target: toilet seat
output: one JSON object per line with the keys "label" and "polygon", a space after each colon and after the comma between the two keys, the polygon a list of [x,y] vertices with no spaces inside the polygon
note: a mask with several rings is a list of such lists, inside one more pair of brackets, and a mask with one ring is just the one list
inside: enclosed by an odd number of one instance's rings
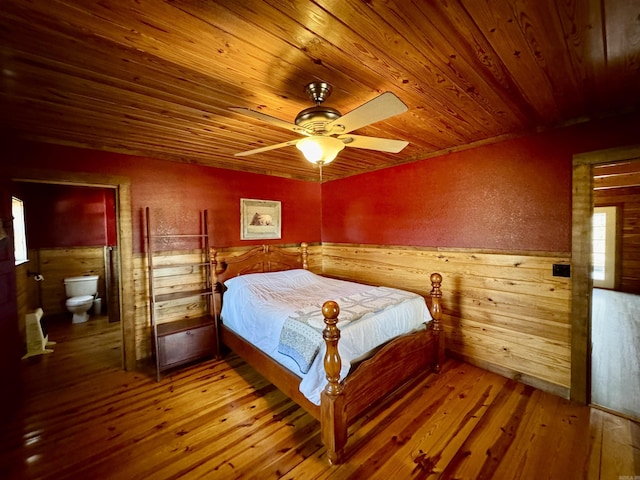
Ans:
{"label": "toilet seat", "polygon": [[89,302],[93,302],[94,297],[91,295],[82,295],[84,296],[79,296],[68,298],[66,301],[66,305],[71,307],[85,304]]}

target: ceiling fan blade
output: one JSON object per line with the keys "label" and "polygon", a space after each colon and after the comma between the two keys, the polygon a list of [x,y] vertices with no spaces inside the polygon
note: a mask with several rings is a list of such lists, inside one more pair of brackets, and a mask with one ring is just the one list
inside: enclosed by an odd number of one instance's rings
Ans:
{"label": "ceiling fan blade", "polygon": [[275,126],[289,130],[301,134],[306,135],[310,135],[304,129],[293,123],[290,123],[269,115],[253,110],[247,108],[239,107],[229,107],[229,110],[242,114]]}
{"label": "ceiling fan blade", "polygon": [[335,133],[348,133],[352,131],[407,111],[408,107],[392,92],[386,92],[367,102],[348,113],[328,124],[327,129],[335,128]]}
{"label": "ceiling fan blade", "polygon": [[344,142],[347,147],[368,149],[390,153],[397,153],[404,149],[410,142],[400,140],[354,135],[350,134],[348,135],[342,135],[337,137]]}
{"label": "ceiling fan blade", "polygon": [[289,146],[295,145],[302,139],[297,139],[286,142],[263,147],[243,152],[237,153],[233,156],[246,156],[267,151],[284,147]]}

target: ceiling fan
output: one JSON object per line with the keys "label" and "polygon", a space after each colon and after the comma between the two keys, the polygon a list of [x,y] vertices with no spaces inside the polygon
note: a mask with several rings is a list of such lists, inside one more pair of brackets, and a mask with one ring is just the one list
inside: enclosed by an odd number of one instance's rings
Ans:
{"label": "ceiling fan", "polygon": [[385,92],[344,115],[335,109],[321,104],[331,95],[332,86],[325,82],[312,82],[305,86],[305,92],[316,105],[301,111],[296,117],[293,124],[251,109],[239,107],[230,107],[230,110],[300,134],[305,137],[286,142],[259,148],[235,154],[235,156],[246,156],[284,147],[295,145],[309,161],[321,166],[330,163],[345,146],[391,153],[399,153],[409,142],[399,140],[355,135],[350,132],[407,111],[407,107],[397,96],[390,92]]}

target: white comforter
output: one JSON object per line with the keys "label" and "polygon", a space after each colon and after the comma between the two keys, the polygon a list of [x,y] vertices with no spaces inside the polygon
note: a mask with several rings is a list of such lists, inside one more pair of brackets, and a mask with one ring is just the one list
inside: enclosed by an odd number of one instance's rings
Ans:
{"label": "white comforter", "polygon": [[[286,319],[302,308],[316,305],[319,310],[325,301],[334,299],[339,304],[341,298],[371,290],[371,286],[322,277],[305,270],[291,270],[287,271],[244,275],[227,280],[222,311],[223,324],[301,377],[300,390],[312,403],[319,405],[321,392],[326,383],[323,361],[325,349],[324,341],[309,371],[303,375],[293,359],[278,352],[280,334]],[[339,351],[342,361],[341,380],[345,377],[354,361],[364,357],[372,350],[396,336],[413,331],[432,319],[423,298],[416,294],[411,299],[378,312],[366,314],[358,320],[342,325],[338,322],[341,333]]]}

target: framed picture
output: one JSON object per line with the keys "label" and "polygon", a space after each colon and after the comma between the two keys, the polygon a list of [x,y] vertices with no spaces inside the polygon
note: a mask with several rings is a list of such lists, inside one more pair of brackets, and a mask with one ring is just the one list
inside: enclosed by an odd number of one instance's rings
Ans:
{"label": "framed picture", "polygon": [[266,239],[281,239],[281,201],[275,201],[250,199],[240,198],[241,218],[241,240]]}

